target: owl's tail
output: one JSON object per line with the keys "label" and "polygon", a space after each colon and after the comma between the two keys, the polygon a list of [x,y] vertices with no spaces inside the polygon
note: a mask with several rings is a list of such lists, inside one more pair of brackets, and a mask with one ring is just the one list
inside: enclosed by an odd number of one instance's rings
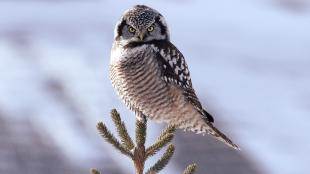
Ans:
{"label": "owl's tail", "polygon": [[184,114],[183,113],[181,117],[173,117],[175,118],[170,120],[169,119],[168,124],[172,124],[177,125],[178,128],[183,129],[186,131],[189,131],[194,132],[198,134],[209,134],[211,135],[218,140],[221,141],[230,147],[237,150],[241,149],[235,144],[223,133],[214,126],[212,122],[214,121],[213,117],[209,114],[210,115],[203,115],[199,112],[196,111],[198,110],[193,110],[192,114]]}
{"label": "owl's tail", "polygon": [[208,122],[206,123],[207,125],[206,132],[212,135],[218,140],[223,142],[227,145],[237,150],[240,150],[239,146],[235,144],[224,134],[215,127],[214,126],[212,123]]}
{"label": "owl's tail", "polygon": [[230,147],[237,150],[240,150],[240,148],[235,144],[224,134],[220,131],[210,122],[205,120],[201,120],[201,116],[198,120],[194,119],[190,120],[192,121],[184,122],[180,122],[182,123],[177,126],[182,129],[187,130],[194,132],[198,134],[211,134],[213,137],[229,146]]}

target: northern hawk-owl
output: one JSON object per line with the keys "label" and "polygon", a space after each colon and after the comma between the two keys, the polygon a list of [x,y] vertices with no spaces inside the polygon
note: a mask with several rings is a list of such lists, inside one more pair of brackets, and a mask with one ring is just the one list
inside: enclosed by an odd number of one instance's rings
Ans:
{"label": "northern hawk-owl", "polygon": [[204,110],[193,89],[189,71],[183,55],[170,41],[169,32],[166,21],[160,13],[153,9],[144,5],[136,5],[126,11],[116,25],[114,33],[114,43],[111,51],[110,76],[112,83],[118,94],[129,108],[136,113],[137,117],[141,119],[145,117],[153,120],[170,124],[179,125],[179,128],[203,134],[207,133],[231,147],[238,149],[238,146],[216,128],[213,126],[214,118],[205,110]]}

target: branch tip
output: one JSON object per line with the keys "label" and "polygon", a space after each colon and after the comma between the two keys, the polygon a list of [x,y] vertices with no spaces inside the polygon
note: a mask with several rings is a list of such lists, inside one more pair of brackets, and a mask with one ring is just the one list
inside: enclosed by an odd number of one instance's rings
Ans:
{"label": "branch tip", "polygon": [[91,170],[90,168],[90,173],[93,174],[99,174],[101,173],[97,170],[93,168]]}
{"label": "branch tip", "polygon": [[184,170],[183,174],[193,174],[195,171],[197,166],[195,163],[193,164],[188,165],[186,169]]}

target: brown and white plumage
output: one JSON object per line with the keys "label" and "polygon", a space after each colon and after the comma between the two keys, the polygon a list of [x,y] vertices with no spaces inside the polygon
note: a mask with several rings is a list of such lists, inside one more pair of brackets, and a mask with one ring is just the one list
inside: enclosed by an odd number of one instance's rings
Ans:
{"label": "brown and white plumage", "polygon": [[213,126],[214,118],[204,110],[193,89],[189,71],[183,55],[170,41],[167,25],[162,15],[156,11],[146,6],[137,5],[126,11],[120,21],[116,26],[115,33],[115,40],[112,47],[111,56],[110,75],[112,83],[118,94],[124,101],[127,106],[139,116],[142,115],[153,120],[166,122],[170,124],[175,124],[184,129],[203,134],[207,133],[212,135],[219,140],[236,149],[239,148],[230,139]]}

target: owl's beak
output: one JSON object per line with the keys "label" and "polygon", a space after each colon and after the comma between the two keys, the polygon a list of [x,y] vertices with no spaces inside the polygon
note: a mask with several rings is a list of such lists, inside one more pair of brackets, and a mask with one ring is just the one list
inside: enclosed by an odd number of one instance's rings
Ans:
{"label": "owl's beak", "polygon": [[142,42],[144,38],[144,33],[140,33],[139,36],[139,38]]}

